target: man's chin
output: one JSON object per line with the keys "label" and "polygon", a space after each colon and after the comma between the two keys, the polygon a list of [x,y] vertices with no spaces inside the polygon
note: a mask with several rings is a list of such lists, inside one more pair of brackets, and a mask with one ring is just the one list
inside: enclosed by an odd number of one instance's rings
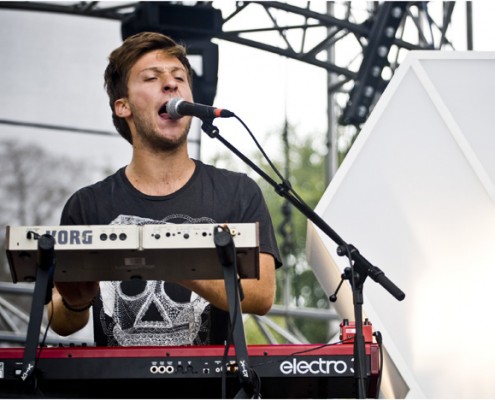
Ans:
{"label": "man's chin", "polygon": [[152,137],[146,137],[145,140],[147,147],[154,151],[161,152],[174,152],[178,150],[187,144],[187,134],[176,138],[172,138],[160,136],[157,135]]}

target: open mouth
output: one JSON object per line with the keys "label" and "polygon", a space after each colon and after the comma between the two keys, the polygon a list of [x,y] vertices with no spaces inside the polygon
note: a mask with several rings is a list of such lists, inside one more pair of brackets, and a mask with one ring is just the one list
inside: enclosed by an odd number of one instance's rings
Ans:
{"label": "open mouth", "polygon": [[168,101],[167,101],[159,108],[158,113],[159,115],[163,117],[168,116],[167,105]]}

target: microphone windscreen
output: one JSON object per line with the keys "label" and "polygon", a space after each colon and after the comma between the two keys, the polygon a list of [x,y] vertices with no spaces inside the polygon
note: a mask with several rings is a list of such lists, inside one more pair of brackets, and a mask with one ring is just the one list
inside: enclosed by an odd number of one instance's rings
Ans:
{"label": "microphone windscreen", "polygon": [[179,97],[174,97],[176,98],[173,98],[167,103],[166,108],[168,114],[171,119],[178,119],[182,117],[183,115],[179,113],[179,112],[178,108],[180,103],[184,101],[183,99]]}

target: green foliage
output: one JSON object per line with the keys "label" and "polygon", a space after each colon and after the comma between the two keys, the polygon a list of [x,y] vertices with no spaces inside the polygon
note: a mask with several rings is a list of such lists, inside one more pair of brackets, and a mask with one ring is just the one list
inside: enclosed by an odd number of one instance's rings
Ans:
{"label": "green foliage", "polygon": [[[270,342],[257,322],[255,316],[251,316],[246,319],[244,324],[246,339],[247,343],[252,344],[269,344]],[[283,328],[287,328],[287,323],[284,317],[270,317],[274,323]],[[283,343],[285,339],[278,333],[270,329],[270,334],[274,337],[277,343]]]}

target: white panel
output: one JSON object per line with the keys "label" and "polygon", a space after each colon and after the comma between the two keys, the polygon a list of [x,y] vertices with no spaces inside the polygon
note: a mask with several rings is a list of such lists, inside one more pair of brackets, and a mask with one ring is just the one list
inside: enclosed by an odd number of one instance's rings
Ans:
{"label": "white panel", "polygon": [[[494,160],[495,141],[493,112],[489,113],[487,102],[493,107],[495,53],[484,53],[477,59],[475,53],[432,52],[411,52],[395,75],[315,210],[346,242],[355,245],[364,257],[383,271],[407,296],[401,303],[374,281],[367,279],[364,288],[365,298],[364,313],[383,335],[385,347],[390,357],[389,370],[397,369],[403,380],[389,375],[392,388],[384,386],[383,397],[403,397],[404,389],[410,398],[494,397],[495,386],[489,373],[495,371],[495,347],[491,343],[495,333],[495,321],[484,312],[493,303],[492,288],[495,277],[495,223]],[[334,243],[310,224],[308,231],[308,256],[318,278],[328,295],[334,291],[347,260],[336,255]],[[347,293],[340,295],[336,307],[343,318],[352,318],[352,300],[346,284]]]}
{"label": "white panel", "polygon": [[[469,132],[465,136],[491,178],[495,182],[495,159],[493,153],[491,133],[495,126],[495,114],[494,110],[495,100],[495,79],[492,78],[495,65],[494,59],[450,59],[448,60],[425,60],[420,63],[425,70],[460,128],[464,132]],[[447,68],[449,73],[444,73]]]}

